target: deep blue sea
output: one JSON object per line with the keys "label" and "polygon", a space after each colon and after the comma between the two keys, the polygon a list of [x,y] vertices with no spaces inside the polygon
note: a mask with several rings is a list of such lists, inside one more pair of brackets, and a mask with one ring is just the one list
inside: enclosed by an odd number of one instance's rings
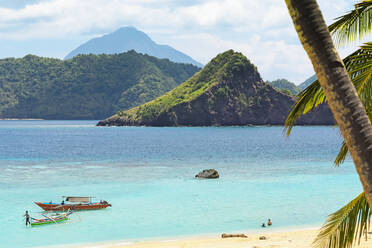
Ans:
{"label": "deep blue sea", "polygon": [[[2,248],[34,247],[67,244],[99,242],[115,240],[139,240],[148,238],[220,233],[244,230],[258,230],[261,223],[271,217],[275,228],[308,227],[321,225],[327,216],[361,192],[361,186],[350,158],[338,169],[332,165],[342,140],[337,129],[333,127],[296,127],[290,137],[286,138],[281,127],[166,127],[162,128],[142,127],[95,127],[96,121],[0,121],[0,243]],[[65,224],[48,225],[37,227],[25,227],[23,217],[25,210],[29,210],[32,217],[39,217],[41,210],[33,201],[61,201],[63,195],[82,196],[97,196],[96,200],[104,199],[112,203],[112,208],[96,211],[75,212]],[[220,174],[220,180],[200,180],[193,178],[196,173],[207,168],[216,168]]]}

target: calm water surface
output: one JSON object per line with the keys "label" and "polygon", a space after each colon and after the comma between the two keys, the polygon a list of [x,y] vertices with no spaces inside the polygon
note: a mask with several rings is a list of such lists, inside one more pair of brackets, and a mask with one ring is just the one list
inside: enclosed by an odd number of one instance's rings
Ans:
{"label": "calm water surface", "polygon": [[[282,127],[204,127],[186,128],[116,127],[94,127],[95,121],[0,121],[0,243],[3,248],[31,247],[116,240],[139,240],[144,238],[216,233],[244,230],[257,230],[262,222],[269,218],[273,220],[275,228],[320,225],[328,214],[337,209],[361,192],[361,187],[350,158],[339,168],[334,168],[332,162],[340,147],[341,139],[337,129],[330,127],[296,127],[289,139],[284,137]],[[69,222],[63,224],[26,228],[22,219],[25,210],[29,210],[34,217],[40,216],[40,210],[33,201],[60,201],[62,195],[97,196],[97,200],[106,199],[114,206],[106,210],[74,213]],[[201,169],[216,168],[222,177],[217,180],[197,180],[193,177]]]}

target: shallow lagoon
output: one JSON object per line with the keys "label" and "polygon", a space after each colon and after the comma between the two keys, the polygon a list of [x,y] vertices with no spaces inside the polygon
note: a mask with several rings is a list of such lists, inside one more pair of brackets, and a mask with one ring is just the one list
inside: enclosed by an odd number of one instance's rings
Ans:
{"label": "shallow lagoon", "polygon": [[[283,228],[320,225],[328,214],[337,209],[361,192],[361,187],[350,158],[341,168],[334,168],[332,163],[342,141],[336,128],[330,127],[296,127],[289,139],[285,138],[282,127],[190,127],[172,128],[128,127],[94,127],[95,121],[0,121],[0,236],[1,247],[25,247],[120,240],[137,240],[145,238],[215,233],[258,229],[261,223],[270,217],[273,221],[275,228]],[[32,216],[37,216],[41,210],[32,202],[37,201],[60,201],[62,195],[92,195],[109,201],[114,207],[105,210],[75,213],[67,224],[26,228],[22,219],[25,210],[29,210]],[[216,168],[222,177],[217,180],[196,180],[193,175],[205,168]]]}

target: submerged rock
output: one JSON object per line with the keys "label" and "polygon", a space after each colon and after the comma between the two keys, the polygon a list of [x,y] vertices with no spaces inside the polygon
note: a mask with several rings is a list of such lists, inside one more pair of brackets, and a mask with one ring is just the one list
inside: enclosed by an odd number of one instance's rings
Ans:
{"label": "submerged rock", "polygon": [[214,169],[206,169],[208,170],[203,170],[203,171],[198,173],[198,174],[194,176],[198,178],[214,179],[219,178],[219,173]]}

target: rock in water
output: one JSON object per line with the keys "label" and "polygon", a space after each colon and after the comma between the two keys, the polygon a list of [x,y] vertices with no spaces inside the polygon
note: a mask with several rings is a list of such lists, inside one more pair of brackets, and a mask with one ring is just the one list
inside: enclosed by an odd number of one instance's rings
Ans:
{"label": "rock in water", "polygon": [[204,170],[196,175],[194,176],[198,178],[214,179],[219,178],[219,173],[214,169],[206,169],[208,170]]}

